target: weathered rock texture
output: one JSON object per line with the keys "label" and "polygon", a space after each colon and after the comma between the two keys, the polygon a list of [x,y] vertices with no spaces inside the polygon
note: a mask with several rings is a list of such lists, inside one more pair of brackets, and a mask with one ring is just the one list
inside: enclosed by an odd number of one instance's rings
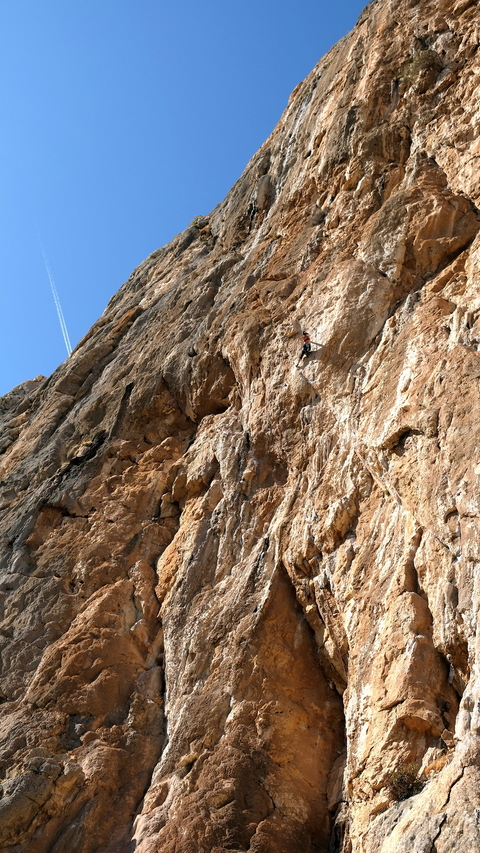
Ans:
{"label": "weathered rock texture", "polygon": [[[480,212],[479,7],[473,0],[374,0],[357,24],[296,89],[279,124],[221,205],[139,266],[68,360],[49,378],[24,383],[1,400],[2,746],[1,850],[10,853],[314,853],[448,853],[480,849],[480,638],[476,627],[480,601]],[[302,327],[321,345],[297,367]],[[396,781],[407,774],[407,800],[397,801]]]}

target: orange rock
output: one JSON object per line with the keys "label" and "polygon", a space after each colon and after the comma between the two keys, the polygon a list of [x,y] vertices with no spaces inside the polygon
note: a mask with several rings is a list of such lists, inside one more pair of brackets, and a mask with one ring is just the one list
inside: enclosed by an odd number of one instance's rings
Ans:
{"label": "orange rock", "polygon": [[[460,851],[478,850],[480,802],[479,539],[480,216],[477,4],[471,0],[386,1],[369,5],[354,28],[294,91],[280,122],[223,202],[137,268],[75,351],[53,376],[24,383],[0,400],[1,771],[0,839],[6,853],[241,853]],[[390,780],[408,767],[413,780],[408,800],[393,802]],[[304,328],[316,343],[297,368]]]}

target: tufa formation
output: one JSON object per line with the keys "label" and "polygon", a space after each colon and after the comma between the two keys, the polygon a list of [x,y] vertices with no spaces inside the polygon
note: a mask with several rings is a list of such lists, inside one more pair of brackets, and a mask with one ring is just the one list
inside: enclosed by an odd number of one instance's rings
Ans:
{"label": "tufa formation", "polygon": [[[480,24],[478,0],[373,0],[349,35],[341,40],[295,90],[277,127],[221,205],[142,263],[111,301],[102,317],[53,376],[25,382],[0,400],[1,714],[0,850],[5,853],[466,853],[480,849],[480,534],[480,211]],[[303,329],[312,337],[312,352],[297,366]]]}

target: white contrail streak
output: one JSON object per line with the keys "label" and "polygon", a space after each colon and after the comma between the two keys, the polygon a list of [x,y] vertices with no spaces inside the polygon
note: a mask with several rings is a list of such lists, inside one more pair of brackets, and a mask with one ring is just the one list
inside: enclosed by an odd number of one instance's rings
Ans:
{"label": "white contrail streak", "polygon": [[39,241],[43,257],[46,270],[49,280],[55,304],[60,325],[68,356],[72,353],[72,348],[66,324],[58,294],[55,285],[48,261],[44,247],[38,232]]}

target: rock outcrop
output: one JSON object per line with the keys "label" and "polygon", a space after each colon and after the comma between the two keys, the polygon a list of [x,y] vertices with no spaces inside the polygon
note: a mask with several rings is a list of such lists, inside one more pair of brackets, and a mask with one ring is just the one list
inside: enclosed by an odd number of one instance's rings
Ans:
{"label": "rock outcrop", "polygon": [[[2,667],[0,843],[3,853],[424,853],[480,849],[480,649],[477,623],[480,600],[480,288],[480,51],[480,20],[477,0],[373,0],[355,27],[297,87],[279,124],[221,205],[139,266],[71,356],[52,376],[24,383],[0,400],[1,648]],[[312,353],[297,366],[304,327],[315,342]]]}

